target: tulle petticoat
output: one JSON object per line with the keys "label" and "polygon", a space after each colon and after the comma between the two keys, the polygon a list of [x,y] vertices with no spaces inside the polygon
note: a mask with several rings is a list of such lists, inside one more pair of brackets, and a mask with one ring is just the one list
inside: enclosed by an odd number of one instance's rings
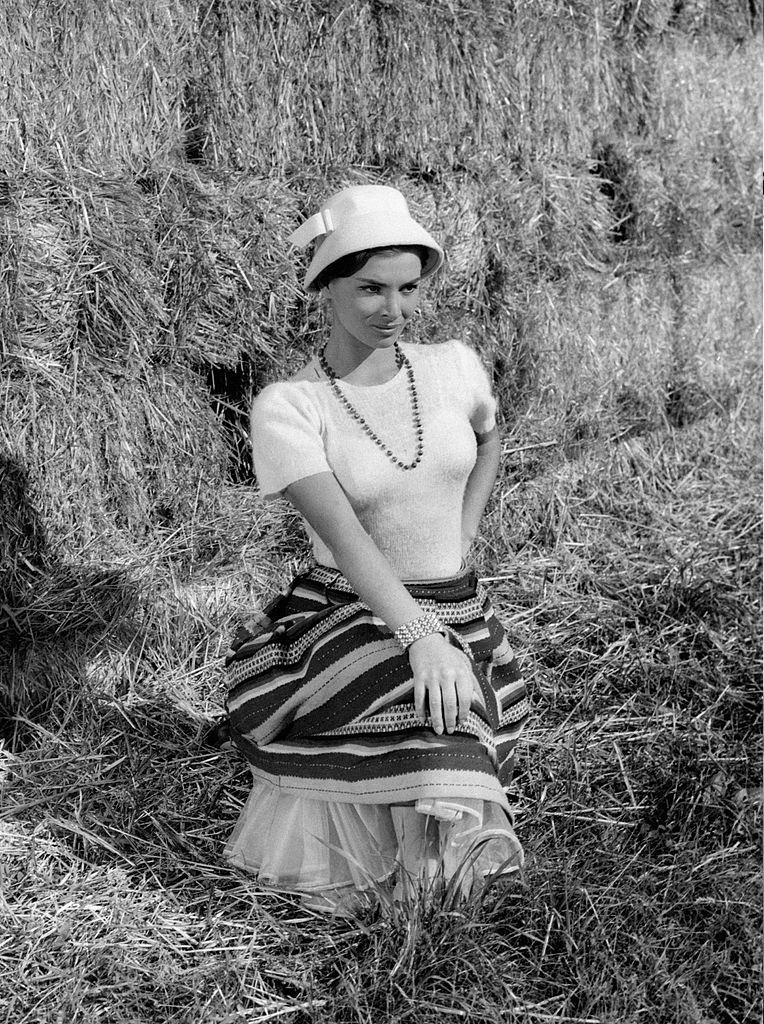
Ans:
{"label": "tulle petticoat", "polygon": [[457,875],[464,894],[492,873],[513,874],[523,865],[523,851],[504,809],[496,803],[479,799],[419,800],[414,805],[355,804],[310,799],[281,792],[278,788],[255,778],[253,787],[224,852],[230,863],[256,875],[261,885],[287,892],[334,894],[350,889],[365,890],[392,879],[434,879],[441,870],[445,880]]}

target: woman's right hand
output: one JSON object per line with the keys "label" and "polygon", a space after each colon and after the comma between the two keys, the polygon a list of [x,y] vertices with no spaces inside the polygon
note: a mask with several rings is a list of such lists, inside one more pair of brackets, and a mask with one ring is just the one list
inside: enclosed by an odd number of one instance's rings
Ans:
{"label": "woman's right hand", "polygon": [[426,721],[425,702],[426,696],[433,729],[439,735],[445,730],[450,734],[458,724],[463,725],[467,718],[473,694],[475,679],[471,664],[465,653],[453,645],[440,633],[433,633],[417,640],[408,647],[407,651],[414,676],[414,696],[416,713],[422,721]]}

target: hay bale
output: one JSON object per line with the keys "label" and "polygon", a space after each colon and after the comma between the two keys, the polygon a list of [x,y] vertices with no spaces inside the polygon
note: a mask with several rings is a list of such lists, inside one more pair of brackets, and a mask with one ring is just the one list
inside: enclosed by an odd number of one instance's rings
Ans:
{"label": "hay bale", "polygon": [[547,315],[541,347],[544,355],[538,387],[544,402],[556,407],[557,433],[564,443],[585,442],[597,437],[617,435],[621,430],[646,429],[662,424],[668,378],[671,372],[674,307],[670,279],[658,269],[644,267],[642,272],[603,279],[597,275],[586,275],[544,296]]}
{"label": "hay bale", "polygon": [[484,221],[483,183],[465,174],[448,178],[436,191],[437,209],[435,218],[430,222],[433,230],[441,242],[445,253],[445,265],[438,281],[438,299],[447,298],[451,306],[457,305],[469,311],[479,309],[483,295],[487,265],[487,240],[485,236]]}
{"label": "hay bale", "polygon": [[181,153],[183,140],[183,95],[187,37],[191,13],[182,3],[136,0],[127,6],[119,0],[87,1],[72,7],[31,4],[24,0],[7,0],[0,11],[0,84],[6,116],[0,129],[0,154],[16,169],[49,163],[65,168],[86,166],[103,174],[121,174],[126,167],[135,167],[147,159],[160,159]]}
{"label": "hay bale", "polygon": [[601,270],[612,258],[612,213],[599,186],[599,179],[590,173],[588,165],[577,169],[536,164],[519,173],[497,167],[485,185],[486,229],[491,241],[491,266],[487,281],[486,306],[495,316],[517,308],[520,295],[526,294],[530,282],[540,279],[557,280],[585,270]]}
{"label": "hay bale", "polygon": [[669,28],[675,15],[675,3],[671,0],[642,0],[638,4],[622,3],[611,5],[611,11],[615,18],[615,30],[620,40],[625,43],[639,43],[652,36],[659,36]]}
{"label": "hay bale", "polygon": [[80,291],[78,348],[84,357],[113,360],[120,366],[149,361],[169,329],[169,314],[164,305],[158,263],[157,206],[132,180],[100,178],[73,182],[68,196],[69,214],[80,242],[76,270],[81,282]]}
{"label": "hay bale", "polygon": [[96,352],[114,353],[120,360],[149,359],[169,328],[169,317],[164,305],[158,268],[157,207],[132,180],[101,180],[92,188],[78,197],[81,207],[80,216],[90,224],[83,269],[89,278],[99,274],[98,286],[85,291],[81,313],[82,329]]}
{"label": "hay bale", "polygon": [[323,4],[289,2],[256,9],[214,5],[196,23],[192,64],[195,70],[189,89],[192,160],[276,174],[300,165],[398,167],[427,173],[452,171],[487,153],[505,158],[587,156],[591,119],[606,115],[613,98],[601,84],[614,49],[602,17],[561,2],[513,6],[492,4],[479,8],[445,2],[385,4],[379,9],[360,2],[346,3],[337,16],[329,18]]}
{"label": "hay bale", "polygon": [[12,327],[3,341],[3,354],[22,362],[62,370],[74,360],[112,360],[119,364],[147,360],[168,328],[168,317],[163,304],[161,282],[157,275],[156,210],[133,181],[75,174],[62,178],[50,172],[37,171],[8,179],[11,209],[4,223],[9,261],[4,280]]}
{"label": "hay bale", "polygon": [[628,211],[629,223],[623,239],[644,249],[673,256],[692,253],[696,256],[757,249],[761,241],[761,213],[759,204],[761,95],[753,86],[761,64],[760,44],[751,41],[729,52],[723,44],[689,43],[686,39],[670,37],[650,55],[652,94],[644,115],[649,131],[614,133],[597,141],[601,175],[609,186],[617,219],[619,207]]}
{"label": "hay bale", "polygon": [[759,249],[761,233],[760,183],[761,179],[761,92],[757,85],[761,65],[761,47],[757,40],[731,50],[721,46],[707,47],[679,41],[663,55],[657,70],[654,120],[656,141],[660,140],[659,158],[674,214],[675,252],[690,250],[710,254],[731,249],[739,251]]}
{"label": "hay bale", "polygon": [[675,4],[670,23],[671,28],[678,32],[692,36],[719,36],[738,43],[752,35],[760,34],[762,25],[762,8],[760,3],[747,0],[727,0],[722,4],[707,0],[688,0],[680,5]]}
{"label": "hay bale", "polygon": [[677,228],[681,229],[674,214],[671,197],[660,160],[651,147],[635,147],[633,158],[627,167],[623,180],[623,188],[631,217],[629,240],[638,245],[657,248],[668,248],[676,235]]}
{"label": "hay bale", "polygon": [[696,0],[679,8],[668,0],[643,0],[639,3],[573,4],[559,0],[522,4],[453,2],[449,0],[372,5],[356,0],[331,13],[322,0],[259,5],[161,2],[79,4],[75,12],[52,7],[31,11],[26,0],[11,0],[0,13],[0,84],[8,101],[0,148],[15,167],[53,160],[60,166],[85,166],[112,174],[169,159],[263,174],[285,174],[304,165],[353,165],[444,173],[466,169],[486,155],[513,161],[583,162],[589,155],[592,131],[625,122],[636,128],[652,104],[651,51],[675,33],[724,37],[738,43],[757,33],[762,15],[741,0],[718,6]]}
{"label": "hay bale", "polygon": [[667,412],[671,421],[679,425],[691,422],[699,416],[717,412],[730,412],[738,415],[744,408],[748,417],[760,415],[761,392],[755,384],[761,377],[762,353],[762,263],[760,253],[733,254],[723,263],[710,264],[698,262],[690,264],[677,279],[679,310],[673,342],[673,363]]}
{"label": "hay bale", "polygon": [[110,376],[85,368],[76,379],[59,378],[47,382],[36,376],[8,376],[2,384],[2,400],[5,413],[0,428],[0,444],[29,474],[31,498],[49,535],[59,545],[91,562],[139,552],[148,537],[174,536],[177,549],[194,551],[193,521],[215,502],[216,490],[225,477],[227,456],[219,423],[196,376],[189,369],[157,367],[135,376]]}
{"label": "hay bale", "polygon": [[0,352],[3,357],[10,355],[55,367],[71,352],[77,335],[78,291],[72,272],[76,243],[71,224],[61,208],[50,195],[25,193],[14,197],[10,187],[2,225],[2,270],[0,274],[1,302],[4,312]]}
{"label": "hay bale", "polygon": [[238,364],[243,354],[255,361],[273,357],[288,312],[300,296],[294,269],[287,257],[287,237],[296,218],[296,200],[291,191],[274,180],[240,174],[219,175],[176,169],[153,179],[161,212],[161,261],[166,305],[173,310],[173,335],[167,340],[168,358],[198,364],[233,367]]}
{"label": "hay bale", "polygon": [[[531,298],[531,315],[523,322],[524,336],[504,335],[510,358],[494,351],[494,362],[502,358],[503,377],[499,382],[499,397],[512,427],[512,444],[553,441],[560,446],[583,446],[598,438],[614,438],[656,428],[670,422],[682,425],[709,414],[747,405],[754,414],[757,401],[750,382],[758,379],[761,362],[761,257],[739,256],[727,263],[692,263],[667,267],[652,265],[609,277],[588,273],[555,284],[541,284]],[[526,350],[534,371],[524,390],[518,386],[515,352]]]}
{"label": "hay bale", "polygon": [[286,260],[288,225],[295,221],[295,201],[289,191],[261,178],[204,175],[159,167],[145,168],[138,176],[116,180],[81,174],[62,181],[51,174],[24,175],[12,181],[15,216],[6,218],[6,245],[11,259],[3,277],[11,313],[3,344],[5,354],[26,357],[28,348],[47,354],[60,367],[76,354],[79,365],[92,359],[117,365],[172,361],[215,366],[236,366],[242,357],[273,356],[272,325],[284,322],[284,312],[300,298],[294,270]]}

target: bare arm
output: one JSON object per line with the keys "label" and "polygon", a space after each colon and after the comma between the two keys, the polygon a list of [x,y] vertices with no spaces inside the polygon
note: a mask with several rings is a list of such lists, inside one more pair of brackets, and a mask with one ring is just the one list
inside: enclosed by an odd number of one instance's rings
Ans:
{"label": "bare arm", "polygon": [[[338,567],[366,605],[388,625],[391,630],[424,614],[423,609],[409,593],[359,521],[345,493],[332,473],[323,471],[296,481],[286,488],[286,495],[331,551]],[[457,704],[461,723],[468,713],[474,680],[470,664],[464,653],[453,646],[440,634],[436,633],[417,640],[407,649],[414,676],[415,704],[420,717],[424,720],[424,698],[427,693],[433,727],[436,732],[451,731],[456,724]]]}
{"label": "bare arm", "polygon": [[286,495],[331,551],[338,566],[363,601],[393,630],[424,613],[422,608],[410,595],[359,521],[345,493],[332,473],[318,473],[297,481],[286,488]]}
{"label": "bare arm", "polygon": [[495,427],[490,431],[477,436],[478,447],[476,461],[466,484],[462,510],[462,554],[466,555],[477,534],[482,516],[494,486],[500,463],[500,439],[498,431]]}

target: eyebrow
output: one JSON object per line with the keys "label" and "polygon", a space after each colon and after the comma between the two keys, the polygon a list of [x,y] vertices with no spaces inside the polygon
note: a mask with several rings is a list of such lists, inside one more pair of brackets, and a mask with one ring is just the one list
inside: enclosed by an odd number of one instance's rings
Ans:
{"label": "eyebrow", "polygon": [[[364,284],[370,284],[382,287],[387,287],[386,283],[378,280],[367,278],[359,278],[358,281]],[[405,287],[417,284],[421,281],[421,277],[417,277],[417,278],[402,284],[398,287]]]}

